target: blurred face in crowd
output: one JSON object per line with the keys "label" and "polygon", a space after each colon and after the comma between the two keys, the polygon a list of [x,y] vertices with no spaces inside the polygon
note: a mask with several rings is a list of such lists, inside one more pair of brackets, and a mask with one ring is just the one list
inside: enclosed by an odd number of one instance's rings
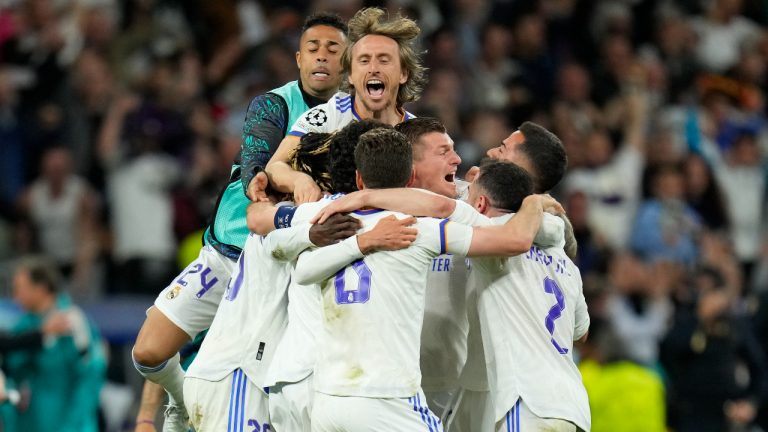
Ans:
{"label": "blurred face in crowd", "polygon": [[317,25],[308,29],[302,34],[300,42],[300,49],[296,54],[296,61],[300,71],[300,78],[304,90],[314,96],[322,98],[330,98],[337,90],[342,80],[341,55],[346,45],[346,39],[342,31],[334,27],[325,25]]}
{"label": "blurred face in crowd", "polygon": [[396,41],[386,36],[372,34],[365,36],[353,45],[351,56],[351,68],[349,76],[349,83],[354,87],[356,100],[362,104],[362,108],[370,112],[380,112],[396,104],[399,86],[407,81],[408,75],[401,65],[399,53],[399,47]]}
{"label": "blurred face in crowd", "polygon": [[414,183],[410,186],[424,189],[454,199],[457,195],[455,177],[461,159],[454,149],[454,142],[447,134],[438,132],[431,132],[421,136],[414,147]]}
{"label": "blurred face in crowd", "polygon": [[657,198],[663,200],[681,200],[684,196],[684,178],[682,172],[670,169],[666,169],[657,174],[654,180],[654,192]]}
{"label": "blurred face in crowd", "polygon": [[525,137],[521,131],[517,130],[502,141],[502,144],[487,151],[487,156],[493,159],[511,162],[523,168],[529,173],[533,174],[535,172],[532,164],[528,157],[522,152],[520,148],[525,142]]}
{"label": "blurred face in crowd", "polygon": [[13,295],[14,299],[24,310],[28,311],[37,312],[40,306],[48,296],[47,288],[34,283],[31,278],[29,272],[25,269],[21,268],[15,272],[12,283],[13,285]]}

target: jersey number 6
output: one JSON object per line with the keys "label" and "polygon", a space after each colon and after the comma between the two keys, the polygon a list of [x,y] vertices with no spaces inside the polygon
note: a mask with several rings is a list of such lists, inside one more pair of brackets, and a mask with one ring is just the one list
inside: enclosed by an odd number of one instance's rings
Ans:
{"label": "jersey number 6", "polygon": [[336,303],[341,304],[364,303],[368,301],[370,297],[371,277],[371,270],[362,259],[353,262],[351,265],[358,277],[358,284],[357,289],[351,290],[346,289],[345,273],[346,267],[336,273],[334,283],[336,296]]}

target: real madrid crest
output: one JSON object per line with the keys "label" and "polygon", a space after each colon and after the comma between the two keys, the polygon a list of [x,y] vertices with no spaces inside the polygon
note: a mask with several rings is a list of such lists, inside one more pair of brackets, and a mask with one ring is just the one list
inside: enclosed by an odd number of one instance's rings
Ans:
{"label": "real madrid crest", "polygon": [[182,288],[180,285],[175,285],[171,290],[170,289],[166,295],[167,299],[171,300],[177,297],[178,297],[179,294]]}

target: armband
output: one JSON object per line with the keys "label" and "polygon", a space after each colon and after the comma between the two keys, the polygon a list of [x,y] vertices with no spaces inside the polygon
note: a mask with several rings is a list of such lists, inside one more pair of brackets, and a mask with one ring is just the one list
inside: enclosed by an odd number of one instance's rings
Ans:
{"label": "armband", "polygon": [[282,206],[277,209],[274,218],[274,226],[278,229],[291,227],[291,222],[297,208],[296,206]]}

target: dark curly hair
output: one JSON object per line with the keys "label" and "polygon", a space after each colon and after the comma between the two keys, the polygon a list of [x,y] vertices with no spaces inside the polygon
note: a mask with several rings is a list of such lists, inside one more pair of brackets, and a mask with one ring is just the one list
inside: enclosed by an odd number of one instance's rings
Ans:
{"label": "dark curly hair", "polygon": [[331,177],[329,170],[329,151],[331,138],[335,135],[332,133],[311,133],[302,136],[299,143],[289,159],[289,163],[294,170],[305,173],[310,175],[323,192],[332,192]]}
{"label": "dark curly hair", "polygon": [[356,164],[354,158],[354,152],[360,137],[364,133],[374,129],[381,128],[392,129],[392,126],[387,125],[374,120],[359,120],[351,123],[335,133],[331,139],[331,143],[329,157],[329,170],[331,174],[331,179],[332,189],[336,192],[349,193],[357,190],[355,179]]}

